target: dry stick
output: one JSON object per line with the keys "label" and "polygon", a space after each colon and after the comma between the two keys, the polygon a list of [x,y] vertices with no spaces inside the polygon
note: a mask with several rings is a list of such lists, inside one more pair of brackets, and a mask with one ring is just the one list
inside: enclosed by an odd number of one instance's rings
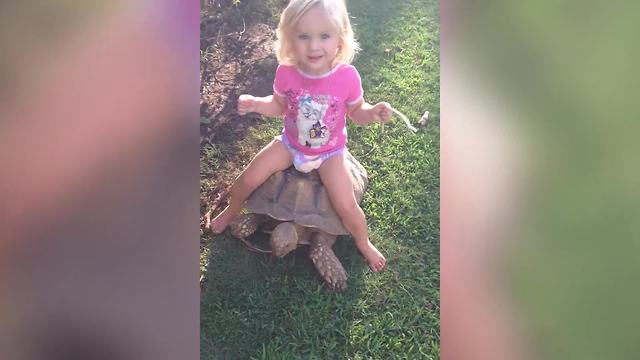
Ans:
{"label": "dry stick", "polygon": [[243,238],[240,238],[241,242],[246,246],[247,246],[248,250],[261,253],[272,253],[272,251],[270,250],[264,250],[250,243],[250,242]]}
{"label": "dry stick", "polygon": [[244,34],[246,30],[246,25],[244,17],[241,15],[242,20],[243,24],[243,30],[239,33],[238,40],[239,41],[242,37],[243,33]]}
{"label": "dry stick", "polygon": [[[403,114],[397,110],[391,107],[390,108],[390,109],[393,113],[397,115],[404,121],[408,128],[414,132],[418,132],[416,128],[412,126],[408,118]],[[366,153],[363,157],[364,158],[368,157],[373,151],[376,147],[377,143],[381,143],[382,137],[384,130],[384,123],[382,122],[379,124],[381,125],[380,130],[379,141],[373,145],[370,151]]]}
{"label": "dry stick", "polygon": [[411,124],[408,118],[403,114],[397,110],[391,107],[390,106],[390,110],[400,117],[405,123],[409,129],[413,131],[414,133],[417,132],[417,129],[411,125]]}

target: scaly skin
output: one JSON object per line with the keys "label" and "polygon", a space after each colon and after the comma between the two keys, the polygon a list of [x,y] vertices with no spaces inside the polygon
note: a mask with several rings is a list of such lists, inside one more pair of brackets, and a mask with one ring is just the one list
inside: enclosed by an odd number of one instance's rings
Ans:
{"label": "scaly skin", "polygon": [[250,213],[248,214],[243,214],[239,216],[230,223],[229,226],[232,236],[243,239],[249,236],[255,232],[259,227],[263,223],[269,218],[266,215]]}
{"label": "scaly skin", "polygon": [[[284,222],[277,225],[273,230],[270,238],[272,251],[275,256],[282,257],[286,255],[296,248],[300,243],[310,243],[310,249],[309,255],[311,259],[327,286],[336,291],[341,291],[345,289],[348,276],[342,265],[334,253],[332,247],[336,240],[336,236],[316,229],[307,228],[291,222]],[[231,233],[234,237],[243,239],[254,233],[269,217],[265,215],[249,213],[241,215],[229,224]]]}
{"label": "scaly skin", "polygon": [[346,288],[347,274],[340,262],[333,251],[332,246],[336,239],[336,236],[323,232],[314,232],[310,241],[310,256],[314,264],[327,285],[331,288],[337,291],[341,291]]}

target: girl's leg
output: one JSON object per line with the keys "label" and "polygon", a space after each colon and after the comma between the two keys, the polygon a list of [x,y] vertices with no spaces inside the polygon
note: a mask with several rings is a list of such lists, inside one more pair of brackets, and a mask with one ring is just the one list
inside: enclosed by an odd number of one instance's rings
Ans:
{"label": "girl's leg", "polygon": [[368,235],[368,230],[364,213],[357,203],[354,193],[351,174],[348,168],[343,155],[337,155],[323,162],[319,169],[321,179],[327,191],[332,204],[342,221],[344,226],[351,234],[357,247],[367,261],[371,269],[376,272],[381,271],[384,267],[386,262],[385,258],[369,240]]}
{"label": "girl's leg", "polygon": [[247,167],[235,181],[231,188],[230,193],[229,205],[217,216],[212,220],[211,227],[212,232],[218,234],[224,231],[230,221],[238,215],[242,208],[245,201],[255,189],[265,181],[269,176],[278,171],[288,168],[292,163],[292,159],[289,151],[284,144],[278,140],[273,140],[256,155]]}

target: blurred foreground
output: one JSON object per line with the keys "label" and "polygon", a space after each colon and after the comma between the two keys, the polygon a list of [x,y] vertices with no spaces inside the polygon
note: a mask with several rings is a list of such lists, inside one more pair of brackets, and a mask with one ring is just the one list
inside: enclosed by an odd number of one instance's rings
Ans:
{"label": "blurred foreground", "polygon": [[0,170],[3,174],[0,189],[0,359],[194,359],[198,357],[198,71],[198,2],[162,1],[111,2],[61,1],[4,2],[0,7],[2,58],[0,75]]}
{"label": "blurred foreground", "polygon": [[639,232],[638,224],[640,168],[636,166],[640,145],[636,138],[638,112],[635,98],[638,93],[637,68],[640,45],[636,40],[638,3],[581,2],[577,3],[492,1],[480,4],[456,1],[442,3],[442,178],[442,353],[444,359],[636,359],[639,348],[634,329],[640,318],[634,307],[640,299],[634,279],[640,271]]}

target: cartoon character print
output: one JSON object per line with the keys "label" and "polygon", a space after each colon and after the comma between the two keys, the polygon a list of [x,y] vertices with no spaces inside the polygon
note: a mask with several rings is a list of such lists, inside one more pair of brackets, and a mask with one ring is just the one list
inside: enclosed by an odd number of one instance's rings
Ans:
{"label": "cartoon character print", "polygon": [[313,97],[308,94],[304,94],[298,98],[298,109],[296,121],[296,125],[298,130],[298,139],[299,143],[313,149],[321,147],[327,144],[331,134],[329,128],[324,121],[325,115],[329,106],[329,96],[319,96]]}
{"label": "cartoon character print", "polygon": [[287,100],[287,111],[285,117],[285,128],[293,127],[298,134],[298,140],[300,144],[309,148],[318,148],[326,145],[331,146],[335,146],[338,140],[336,136],[330,136],[337,131],[343,131],[343,128],[338,129],[339,123],[337,118],[339,101],[338,97],[326,95],[310,95],[305,89],[290,89],[285,92],[285,96]]}

